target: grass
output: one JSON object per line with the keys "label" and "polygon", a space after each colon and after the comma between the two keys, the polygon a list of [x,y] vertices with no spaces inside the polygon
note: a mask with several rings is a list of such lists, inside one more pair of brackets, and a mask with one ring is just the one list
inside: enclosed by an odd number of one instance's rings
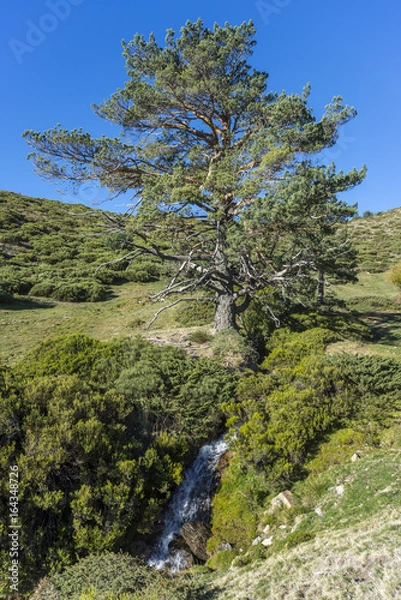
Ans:
{"label": "grass", "polygon": [[360,272],[359,281],[354,284],[332,286],[339,298],[346,301],[348,307],[356,313],[358,317],[368,324],[373,334],[372,341],[343,341],[330,345],[328,352],[345,352],[367,354],[376,354],[383,357],[401,359],[401,307],[399,291],[396,286],[388,281],[384,273],[374,273]]}
{"label": "grass", "polygon": [[183,304],[161,313],[159,318],[149,330],[145,330],[146,325],[150,322],[157,309],[163,307],[161,303],[152,303],[148,296],[162,288],[162,282],[145,284],[129,283],[114,287],[110,299],[94,303],[70,303],[41,299],[31,300],[24,298],[8,305],[2,304],[0,311],[0,363],[11,364],[15,363],[40,342],[50,338],[71,333],[82,333],[100,340],[110,340],[117,337],[133,336],[139,334],[155,338],[178,338],[178,343],[194,329],[199,330],[199,327],[183,328],[179,326],[177,316]]}
{"label": "grass", "polygon": [[236,569],[215,582],[219,585],[226,589],[217,596],[217,600],[254,600],[258,599],[281,600],[317,599],[322,600],[391,600],[400,597],[401,585],[401,559],[400,540],[398,532],[401,522],[399,515],[393,511],[386,511],[380,515],[380,521],[374,518],[359,525],[324,535],[313,541],[305,543],[279,556],[273,556],[265,561],[254,565],[250,571]]}
{"label": "grass", "polygon": [[[187,337],[191,342],[209,341],[208,329],[211,324],[203,326],[181,327],[178,316],[185,306],[185,302],[161,313],[159,318],[149,330],[144,330],[158,308],[163,307],[161,303],[153,304],[148,296],[162,288],[163,282],[142,284],[130,282],[112,287],[112,291],[107,300],[91,303],[71,303],[42,299],[30,299],[20,296],[18,301],[8,304],[2,304],[0,310],[0,362],[13,364],[41,341],[60,335],[76,332],[83,333],[100,340],[107,340],[117,337],[141,334],[164,342],[169,340],[180,344]],[[369,273],[361,272],[357,283],[333,286],[334,292],[361,318],[368,324],[373,333],[373,341],[342,341],[331,345],[327,351],[372,354],[401,359],[401,316],[397,288],[386,279],[383,273]]]}

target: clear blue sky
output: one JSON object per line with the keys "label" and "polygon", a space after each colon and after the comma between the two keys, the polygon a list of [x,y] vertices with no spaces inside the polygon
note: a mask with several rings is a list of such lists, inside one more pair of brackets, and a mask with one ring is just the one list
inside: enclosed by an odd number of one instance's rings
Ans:
{"label": "clear blue sky", "polygon": [[[147,36],[153,30],[161,44],[167,28],[179,29],[187,19],[194,21],[200,16],[208,26],[227,21],[234,25],[252,19],[257,27],[257,44],[252,61],[255,67],[270,74],[270,89],[274,91],[300,92],[307,81],[312,85],[311,104],[318,116],[334,95],[342,95],[347,103],[356,107],[359,113],[356,119],[344,127],[338,146],[327,154],[327,162],[334,160],[339,167],[346,169],[368,165],[368,177],[362,185],[343,196],[351,203],[358,202],[359,212],[387,210],[401,205],[401,68],[401,5],[398,0],[388,0],[382,3],[363,0],[265,0],[246,2],[242,0],[165,1],[137,0],[15,0],[3,6],[0,26],[2,91],[0,95],[1,115],[1,155],[0,188],[25,194],[93,205],[100,198],[94,189],[86,187],[76,196],[60,194],[56,184],[41,181],[26,158],[28,147],[20,135],[24,129],[45,130],[59,123],[66,128],[81,127],[95,135],[119,133],[92,113],[90,105],[104,100],[125,82],[124,61],[121,56],[121,39],[130,40],[137,31]],[[103,208],[118,208],[121,199]]]}

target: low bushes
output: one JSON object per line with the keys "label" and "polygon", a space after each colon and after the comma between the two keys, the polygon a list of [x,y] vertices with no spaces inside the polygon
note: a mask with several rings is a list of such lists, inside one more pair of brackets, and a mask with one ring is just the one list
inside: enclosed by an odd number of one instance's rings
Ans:
{"label": "low bushes", "polygon": [[239,382],[237,397],[225,405],[232,439],[233,460],[223,475],[221,486],[213,500],[212,537],[208,548],[213,552],[223,543],[228,542],[236,549],[249,546],[254,531],[251,524],[268,508],[271,497],[306,476],[308,472],[321,473],[333,465],[349,461],[353,453],[367,444],[397,446],[400,442],[401,402],[399,392],[401,388],[401,373],[398,362],[374,356],[342,355],[326,356],[325,347],[333,338],[333,332],[319,328],[299,333],[279,330],[272,336],[267,348],[268,354],[259,372],[243,376]]}
{"label": "low bushes", "polygon": [[195,600],[197,596],[198,585],[195,577],[189,577],[184,575],[173,577],[166,573],[161,576],[158,572],[146,566],[141,562],[126,554],[105,553],[99,556],[92,555],[65,569],[62,573],[56,574],[41,582],[36,591],[32,596],[32,600],[156,600],[166,598],[173,600]]}
{"label": "low bushes", "polygon": [[94,281],[87,280],[58,282],[56,281],[44,280],[34,285],[30,291],[30,296],[35,296],[51,298],[61,301],[72,302],[93,302],[98,301],[104,298],[106,293],[106,287]]}
{"label": "low bushes", "polygon": [[[103,343],[77,334],[42,343],[12,370],[3,370],[0,379],[0,462],[7,471],[9,465],[18,464],[20,480],[19,498],[20,518],[24,524],[20,537],[20,589],[26,592],[39,576],[53,572],[90,553],[139,549],[157,524],[161,512],[173,489],[181,480],[183,469],[204,441],[218,435],[224,423],[221,404],[234,395],[235,377],[208,359],[191,360],[182,350],[172,347],[154,347],[142,339]],[[0,483],[0,511],[7,515],[8,492],[5,477]],[[0,530],[2,547],[7,548],[7,528],[5,524]],[[0,565],[7,565],[8,553],[2,552]]]}

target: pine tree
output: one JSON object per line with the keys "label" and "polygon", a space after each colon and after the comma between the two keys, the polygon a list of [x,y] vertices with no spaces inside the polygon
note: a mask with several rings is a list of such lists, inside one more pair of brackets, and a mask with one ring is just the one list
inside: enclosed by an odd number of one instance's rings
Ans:
{"label": "pine tree", "polygon": [[314,278],[319,267],[312,239],[314,231],[324,232],[324,225],[347,219],[346,203],[336,200],[336,194],[360,183],[365,174],[365,169],[336,174],[334,167],[318,167],[314,161],[321,151],[335,144],[339,128],[357,114],[338,97],[328,105],[322,118],[317,120],[308,106],[309,86],[299,95],[276,94],[267,90],[268,74],[254,70],[248,62],[255,44],[255,26],[250,22],[239,26],[215,25],[211,31],[199,19],[196,23],[187,22],[177,37],[171,29],[167,33],[164,47],[158,45],[153,34],[147,41],[138,33],[131,42],[123,44],[128,80],[110,99],[93,109],[97,115],[122,127],[121,138],[96,138],[79,129],[68,131],[59,126],[43,133],[28,131],[23,134],[35,151],[30,156],[40,173],[48,177],[75,183],[94,179],[114,193],[132,192],[136,215],[130,226],[132,237],[132,258],[139,253],[148,253],[178,264],[170,283],[156,298],[173,300],[167,306],[198,296],[215,302],[215,326],[217,330],[236,327],[236,317],[261,289],[281,287],[287,295],[303,280],[307,282]]}

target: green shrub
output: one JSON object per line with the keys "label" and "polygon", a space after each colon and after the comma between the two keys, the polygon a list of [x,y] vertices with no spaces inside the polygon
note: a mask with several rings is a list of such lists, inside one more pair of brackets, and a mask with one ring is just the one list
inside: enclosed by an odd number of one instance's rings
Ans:
{"label": "green shrub", "polygon": [[386,275],[389,281],[401,289],[401,262],[393,267],[388,271],[387,271]]}
{"label": "green shrub", "polygon": [[317,329],[302,333],[290,333],[284,330],[273,335],[268,348],[270,353],[262,364],[263,372],[246,376],[239,382],[238,399],[226,406],[229,417],[228,424],[235,437],[233,445],[244,468],[262,473],[265,479],[265,492],[277,490],[289,485],[303,474],[305,459],[319,437],[346,417],[348,408],[335,387],[336,369],[326,363],[325,345],[331,338],[331,332]]}
{"label": "green shrub", "polygon": [[219,488],[212,501],[212,536],[209,540],[207,545],[209,553],[214,554],[219,546],[223,543],[229,543],[237,551],[250,545],[256,534],[256,529],[258,521],[258,515],[256,509],[254,483],[251,476],[242,470],[240,463],[236,457],[223,473]]}
{"label": "green shrub", "polygon": [[118,233],[110,235],[104,236],[103,241],[104,246],[108,249],[115,250],[123,250],[130,247],[132,242],[132,238],[129,234],[123,233]]}
{"label": "green shrub", "polygon": [[309,473],[317,474],[325,471],[333,465],[343,464],[350,460],[351,456],[359,449],[365,445],[365,439],[363,434],[350,428],[344,428],[330,435],[329,440],[321,444],[315,457],[307,462],[305,466]]}
{"label": "green shrub", "polygon": [[89,281],[83,281],[81,282],[68,282],[57,285],[53,291],[51,297],[57,300],[71,302],[83,302],[87,301],[94,302],[103,299],[106,291],[105,287],[95,282]]}
{"label": "green shrub", "polygon": [[31,296],[44,297],[48,298],[52,297],[55,287],[55,283],[51,281],[44,280],[34,285],[31,289],[29,293]]}
{"label": "green shrub", "polygon": [[[19,493],[21,519],[24,524],[19,540],[24,559],[20,565],[20,591],[27,591],[39,577],[53,572],[90,553],[141,548],[148,535],[154,530],[162,511],[174,488],[180,481],[186,463],[206,440],[218,436],[223,425],[222,403],[232,397],[235,391],[235,377],[210,360],[189,358],[180,348],[152,346],[141,338],[104,343],[79,335],[45,341],[11,371],[0,370],[0,465],[18,464],[21,483]],[[6,513],[8,491],[4,477],[0,484],[0,511]],[[0,544],[6,548],[7,527],[0,527]]]}
{"label": "green shrub", "polygon": [[145,283],[158,280],[161,273],[160,266],[157,262],[148,260],[149,261],[144,260],[140,261],[133,261],[128,269],[124,273],[125,278],[130,281],[141,283]]}
{"label": "green shrub", "polygon": [[366,435],[370,436],[370,441],[374,442],[377,431],[384,427],[390,427],[399,419],[401,412],[401,400],[399,392],[401,388],[401,372],[399,363],[395,360],[373,356],[339,354],[328,357],[328,362],[336,368],[338,375],[336,383],[339,392],[350,407],[350,423],[356,425],[364,431]]}
{"label": "green shrub", "polygon": [[14,301],[14,299],[13,295],[4,289],[3,290],[0,286],[0,304],[8,304]]}
{"label": "green shrub", "polygon": [[0,268],[0,284],[1,288],[10,293],[24,294],[28,293],[32,285],[30,278],[31,272],[27,269],[23,269],[16,267],[4,266],[6,267]]}
{"label": "green shrub", "polygon": [[213,340],[213,336],[207,331],[199,330],[189,333],[187,339],[195,343],[204,344],[211,342]]}
{"label": "green shrub", "polygon": [[107,289],[102,285],[94,281],[70,281],[62,282],[55,280],[47,280],[45,279],[35,284],[30,291],[30,295],[42,297],[53,298],[60,301],[73,302],[91,302],[98,301],[104,298]]}
{"label": "green shrub", "polygon": [[194,600],[209,597],[204,591],[197,575],[178,574],[172,575],[167,572],[160,573],[148,567],[141,562],[126,554],[105,553],[98,556],[92,555],[67,568],[63,571],[41,581],[36,588],[30,600]]}
{"label": "green shrub", "polygon": [[185,575],[172,576],[167,573],[160,574],[127,554],[104,553],[98,556],[92,555],[67,568],[62,572],[52,576],[38,586],[31,600],[156,600],[164,598],[171,600],[191,600],[198,587],[196,580]]}
{"label": "green shrub", "polygon": [[[228,424],[232,433],[235,437],[233,445],[244,470],[263,474],[267,491],[277,491],[290,485],[305,474],[306,468],[321,471],[330,465],[350,457],[361,443],[379,444],[382,430],[400,422],[401,402],[399,391],[401,387],[401,373],[398,362],[373,356],[339,355],[325,356],[325,344],[331,340],[332,333],[326,330],[316,329],[300,333],[293,333],[283,330],[273,335],[268,346],[269,354],[262,364],[262,372],[243,377],[238,388],[238,398],[225,407],[229,416]],[[322,446],[314,460],[305,463],[330,431],[332,435],[331,440]],[[335,434],[336,429],[344,430]]]}
{"label": "green shrub", "polygon": [[111,269],[107,267],[104,267],[98,270],[95,270],[94,275],[97,281],[103,284],[109,285],[128,280],[124,277],[124,273],[117,271]]}
{"label": "green shrub", "polygon": [[[308,330],[318,328],[333,332],[331,341],[344,339],[361,340],[372,340],[372,332],[368,325],[361,320],[356,314],[344,311],[341,305],[339,310],[334,310],[327,308],[322,308],[316,311],[300,311],[292,313],[286,320],[286,325],[293,331],[303,332]],[[347,308],[363,309],[363,305],[351,304],[347,303]],[[367,305],[364,306],[368,310]]]}

